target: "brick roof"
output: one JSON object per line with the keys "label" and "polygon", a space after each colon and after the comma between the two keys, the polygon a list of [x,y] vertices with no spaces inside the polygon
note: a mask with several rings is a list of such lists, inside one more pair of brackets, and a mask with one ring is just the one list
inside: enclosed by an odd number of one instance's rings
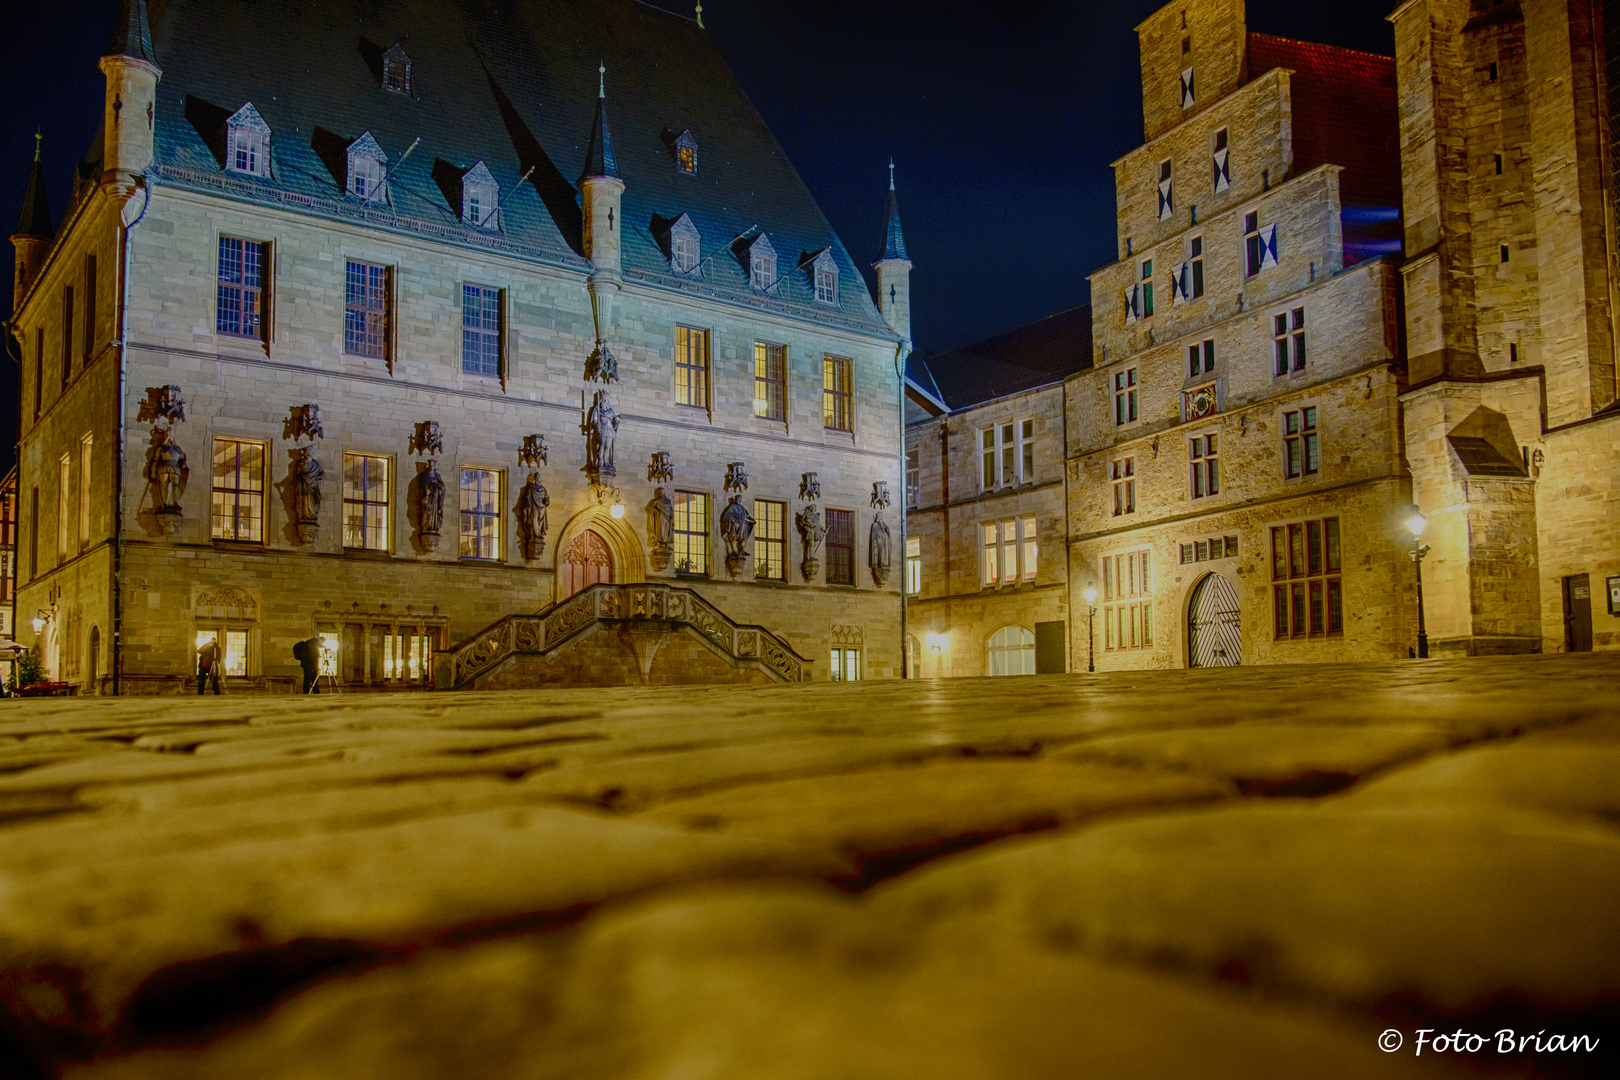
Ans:
{"label": "brick roof", "polygon": [[[1060,381],[1069,375],[1092,366],[1092,307],[1087,303],[970,344],[922,359],[915,352],[909,370],[921,365],[939,396],[954,412],[1001,397]],[[914,381],[929,385],[914,374]]]}
{"label": "brick roof", "polygon": [[[633,0],[543,0],[515,5],[449,0],[220,3],[216,0],[171,0],[155,11],[153,45],[164,75],[158,87],[156,158],[162,182],[364,223],[584,271],[578,189],[598,104],[599,61],[605,63],[614,160],[626,186],[622,202],[622,260],[626,277],[892,338],[849,254],[716,49],[694,21]],[[750,289],[748,270],[726,249],[735,236],[757,224],[791,266],[800,267],[802,255],[829,249],[841,276],[837,308],[815,302],[809,268],[786,275],[769,298]],[[250,100],[272,130],[273,174],[267,181],[223,171],[225,119]],[[341,164],[346,143],[370,131],[389,156],[391,206],[364,205],[346,195],[329,162]],[[441,178],[454,175],[484,160],[506,198],[499,233],[465,226]],[[698,276],[677,275],[670,266],[665,229],[685,212],[702,235],[704,264]],[[398,42],[411,59],[411,94],[395,94],[380,87],[381,53]],[[689,129],[698,143],[698,174],[685,175],[675,167],[673,139]],[[532,165],[532,178],[513,193],[513,184]],[[418,136],[422,143],[401,165],[401,156]]]}
{"label": "brick roof", "polygon": [[1328,162],[1343,167],[1340,182],[1345,214],[1346,262],[1384,250],[1379,244],[1400,240],[1401,172],[1394,57],[1250,32],[1248,39],[1248,71],[1251,79],[1279,67],[1291,70],[1292,134],[1296,176]]}

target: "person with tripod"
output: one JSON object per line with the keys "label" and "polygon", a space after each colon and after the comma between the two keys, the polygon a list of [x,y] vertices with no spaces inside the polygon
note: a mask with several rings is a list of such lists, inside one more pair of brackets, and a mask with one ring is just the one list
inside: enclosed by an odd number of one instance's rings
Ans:
{"label": "person with tripod", "polygon": [[218,641],[216,636],[211,638],[198,649],[198,663],[197,686],[199,696],[203,695],[211,684],[215,696],[221,695],[221,683],[219,670],[220,662]]}

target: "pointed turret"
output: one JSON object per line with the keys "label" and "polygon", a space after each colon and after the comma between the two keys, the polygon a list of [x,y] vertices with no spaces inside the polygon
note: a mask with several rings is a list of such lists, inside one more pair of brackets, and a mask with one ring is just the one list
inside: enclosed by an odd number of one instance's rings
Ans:
{"label": "pointed turret", "polygon": [[24,198],[22,212],[17,231],[10,237],[15,249],[14,310],[32,283],[49,250],[54,234],[46,193],[40,157],[41,136],[36,134],[36,148],[29,181]]}
{"label": "pointed turret", "polygon": [[597,341],[601,345],[611,334],[612,300],[619,287],[621,266],[619,229],[621,213],[621,199],[625,184],[619,175],[605,111],[605,66],[599,64],[599,93],[594,121],[581,180],[584,255],[592,262],[594,270],[587,284],[592,300]]}
{"label": "pointed turret", "polygon": [[156,87],[161,75],[154,52],[145,0],[122,0],[107,52],[99,63],[106,77],[104,132],[103,182],[111,186],[116,193],[126,195],[133,191],[153,159]]}
{"label": "pointed turret", "polygon": [[909,295],[909,276],[912,264],[907,255],[898,209],[894,178],[894,165],[891,159],[886,213],[884,254],[874,265],[878,275],[878,305],[885,320],[904,340],[911,341],[911,325]]}

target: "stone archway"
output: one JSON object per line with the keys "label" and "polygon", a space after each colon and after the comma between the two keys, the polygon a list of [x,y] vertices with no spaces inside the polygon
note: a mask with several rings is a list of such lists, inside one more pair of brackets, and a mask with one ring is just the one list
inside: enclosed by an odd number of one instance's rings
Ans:
{"label": "stone archway", "polygon": [[569,597],[593,584],[614,581],[614,562],[611,550],[604,539],[592,529],[585,529],[575,535],[559,558],[557,592],[559,600]]}
{"label": "stone archway", "polygon": [[1240,606],[1231,582],[1218,573],[1209,573],[1193,588],[1188,609],[1188,651],[1189,667],[1237,666],[1241,663],[1242,651]]}
{"label": "stone archway", "polygon": [[577,514],[565,524],[552,550],[554,579],[553,602],[559,602],[599,579],[620,584],[633,584],[647,580],[641,541],[624,518],[614,519],[605,507],[593,506]]}

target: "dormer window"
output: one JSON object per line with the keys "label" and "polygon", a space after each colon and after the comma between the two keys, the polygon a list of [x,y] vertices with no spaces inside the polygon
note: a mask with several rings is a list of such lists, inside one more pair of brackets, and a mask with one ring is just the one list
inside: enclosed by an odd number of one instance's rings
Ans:
{"label": "dormer window", "polygon": [[462,201],[461,216],[464,223],[475,228],[499,229],[499,186],[484,163],[480,160],[462,176]]}
{"label": "dormer window", "polygon": [[677,167],[680,172],[690,175],[697,175],[697,142],[689,130],[683,132],[675,141],[675,154]]}
{"label": "dormer window", "polygon": [[682,274],[692,274],[697,268],[700,261],[700,237],[688,214],[682,214],[670,227],[671,265],[675,272]]}
{"label": "dormer window", "polygon": [[411,95],[411,63],[408,56],[400,45],[396,43],[383,55],[383,86],[386,90],[406,96]]}
{"label": "dormer window", "polygon": [[828,250],[822,250],[813,261],[811,271],[816,302],[833,305],[838,304],[838,272],[836,263]]}
{"label": "dormer window", "polygon": [[227,120],[227,153],[226,166],[230,171],[263,177],[269,177],[269,150],[270,130],[250,101]]}
{"label": "dormer window", "polygon": [[767,236],[762,233],[749,247],[750,282],[753,289],[763,291],[771,289],[777,281],[777,255]]}
{"label": "dormer window", "polygon": [[386,167],[387,157],[371,134],[367,132],[349,146],[347,154],[347,189],[349,194],[366,201],[386,200]]}

